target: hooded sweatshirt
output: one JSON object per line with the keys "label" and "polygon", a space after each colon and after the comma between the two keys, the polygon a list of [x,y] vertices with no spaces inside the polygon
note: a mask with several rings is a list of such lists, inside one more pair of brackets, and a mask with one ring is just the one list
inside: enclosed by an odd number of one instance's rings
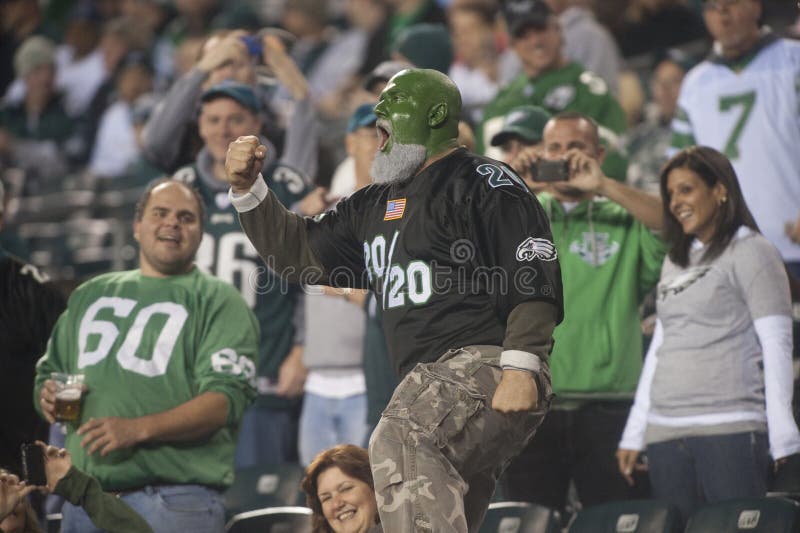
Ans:
{"label": "hooded sweatshirt", "polygon": [[636,388],[643,361],[639,306],[644,296],[658,281],[662,261],[666,250],[661,240],[620,205],[600,197],[566,206],[547,193],[541,193],[538,197],[549,217],[563,276],[564,320],[554,331],[555,344],[551,356],[552,383],[559,400],[586,399],[586,395],[604,399],[631,398]]}

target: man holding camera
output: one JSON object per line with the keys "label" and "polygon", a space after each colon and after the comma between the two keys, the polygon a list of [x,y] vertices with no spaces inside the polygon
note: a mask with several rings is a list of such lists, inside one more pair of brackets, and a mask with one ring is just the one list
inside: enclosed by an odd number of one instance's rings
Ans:
{"label": "man holding camera", "polygon": [[539,193],[538,198],[548,215],[563,273],[565,318],[554,334],[555,344],[551,358],[553,387],[557,396],[552,409],[532,441],[507,471],[508,499],[529,501],[564,510],[570,480],[574,480],[583,506],[634,496],[616,468],[615,453],[642,367],[642,339],[638,306],[646,292],[657,282],[665,249],[653,232],[661,227],[661,200],[605,176],[600,168],[606,153],[599,139],[597,125],[587,116],[569,111],[551,118],[544,127],[542,149],[524,149],[511,165]]}
{"label": "man holding camera", "polygon": [[503,9],[511,44],[522,64],[522,72],[507,85],[499,91],[497,95],[484,109],[482,123],[476,131],[479,152],[491,157],[498,157],[489,147],[492,136],[501,128],[503,117],[511,108],[525,104],[540,106],[552,114],[567,111],[577,111],[587,114],[599,123],[601,140],[607,152],[602,164],[605,174],[623,181],[626,174],[627,160],[621,146],[620,137],[625,129],[625,116],[620,106],[601,77],[567,58],[564,52],[563,30],[558,17],[544,0],[509,0],[504,3]]}

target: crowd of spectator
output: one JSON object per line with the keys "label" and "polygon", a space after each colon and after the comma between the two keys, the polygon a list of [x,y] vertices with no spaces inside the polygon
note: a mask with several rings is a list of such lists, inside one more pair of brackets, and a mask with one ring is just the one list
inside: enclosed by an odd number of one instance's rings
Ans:
{"label": "crowd of spectator", "polygon": [[[800,47],[800,17],[793,3],[762,0],[286,0],[4,0],[0,5],[0,334],[3,402],[26,405],[5,418],[0,443],[0,467],[20,474],[19,444],[47,439],[53,400],[50,373],[96,368],[81,426],[53,425],[50,443],[71,451],[44,448],[55,464],[65,457],[94,478],[67,464],[48,489],[66,496],[64,531],[89,531],[129,508],[82,507],[88,493],[115,492],[153,526],[219,531],[225,519],[221,492],[232,484],[234,469],[287,462],[310,466],[304,487],[320,528],[333,518],[318,490],[360,473],[365,451],[336,445],[366,446],[399,378],[391,364],[380,322],[382,305],[367,291],[287,283],[273,265],[264,265],[242,229],[229,196],[225,160],[230,142],[254,134],[267,149],[260,172],[279,202],[294,213],[316,217],[371,182],[370,167],[380,140],[373,109],[388,79],[410,66],[448,73],[462,94],[459,142],[514,169],[538,198],[550,222],[563,276],[565,320],[557,329],[550,363],[555,400],[545,422],[502,479],[503,496],[570,512],[584,505],[653,495],[676,502],[684,521],[702,501],[766,493],[771,478],[800,478],[797,393],[800,281]],[[718,476],[708,448],[698,444],[690,454],[706,468],[677,476],[675,440],[712,437],[727,446],[721,461],[756,461],[744,478]],[[213,508],[194,525],[155,510],[158,497]],[[571,186],[536,180],[538,164],[566,159]],[[189,344],[180,337],[181,376],[168,371],[158,355],[173,348],[183,327],[196,331]],[[161,308],[155,298],[171,291],[188,309],[203,309],[202,322],[187,321],[179,307]],[[146,303],[130,332],[116,329],[113,318],[129,316],[134,295]],[[723,234],[691,243],[703,233],[684,220],[707,215]],[[708,378],[728,379],[695,403],[687,400]],[[673,298],[703,276],[707,285],[688,302]],[[139,497],[155,472],[168,478],[161,490]],[[135,399],[161,394],[140,376],[156,377],[168,392],[149,403]],[[196,361],[192,352],[201,345],[215,353],[210,361]],[[678,201],[691,185],[709,198]],[[369,527],[378,519],[370,502],[362,501]],[[747,351],[732,363],[723,363],[723,353]],[[163,230],[170,216],[181,222],[178,231]],[[153,350],[152,360],[135,355],[140,345]],[[702,180],[682,185],[686,168]],[[649,482],[640,455],[644,451],[651,460]],[[738,444],[731,436],[744,433],[753,437]],[[145,331],[152,318],[162,331]],[[674,358],[654,370],[666,353]]]}

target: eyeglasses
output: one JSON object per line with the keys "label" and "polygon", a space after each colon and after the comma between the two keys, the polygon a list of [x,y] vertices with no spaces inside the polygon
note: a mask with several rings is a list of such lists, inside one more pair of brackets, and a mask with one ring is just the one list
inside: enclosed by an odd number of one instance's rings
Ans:
{"label": "eyeglasses", "polygon": [[705,0],[703,3],[703,10],[719,10],[725,8],[727,8],[740,3],[741,0]]}

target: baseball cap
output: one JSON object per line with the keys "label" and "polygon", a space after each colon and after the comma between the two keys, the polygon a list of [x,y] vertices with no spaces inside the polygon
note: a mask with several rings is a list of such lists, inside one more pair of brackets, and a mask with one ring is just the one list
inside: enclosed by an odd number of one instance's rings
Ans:
{"label": "baseball cap", "polygon": [[376,66],[365,78],[363,84],[364,89],[371,92],[375,85],[380,82],[385,83],[400,71],[414,67],[410,63],[403,61],[383,61]]}
{"label": "baseball cap", "polygon": [[55,46],[51,40],[42,36],[37,35],[26,38],[17,51],[14,56],[14,63],[15,73],[19,78],[23,78],[34,69],[42,65],[51,64],[55,64]]}
{"label": "baseball cap", "polygon": [[537,106],[526,105],[513,108],[505,115],[502,129],[491,138],[491,146],[500,146],[512,137],[515,136],[521,137],[523,141],[530,143],[537,143],[541,141],[543,137],[543,130],[547,122],[551,117],[550,113]]}
{"label": "baseball cap", "polygon": [[657,50],[655,53],[655,60],[652,65],[657,66],[664,61],[670,61],[676,64],[687,73],[698,61],[691,55],[681,49],[673,48],[663,50]]}
{"label": "baseball cap", "polygon": [[351,133],[360,128],[374,126],[377,120],[377,117],[374,112],[375,104],[371,103],[359,105],[350,118],[347,125],[347,132]]}
{"label": "baseball cap", "polygon": [[425,69],[432,69],[447,74],[453,59],[453,52],[450,36],[445,26],[441,24],[420,23],[409,26],[400,33],[393,50],[401,55],[418,68]]}
{"label": "baseball cap", "polygon": [[261,103],[255,94],[255,92],[251,86],[230,80],[225,80],[211,87],[204,92],[201,97],[201,102],[205,103],[221,97],[226,97],[230,98],[257,114],[261,111]]}
{"label": "baseball cap", "polygon": [[546,2],[542,0],[507,0],[503,5],[503,13],[510,35],[515,38],[520,36],[522,31],[528,28],[532,28],[541,30],[546,28],[550,20],[555,14]]}

